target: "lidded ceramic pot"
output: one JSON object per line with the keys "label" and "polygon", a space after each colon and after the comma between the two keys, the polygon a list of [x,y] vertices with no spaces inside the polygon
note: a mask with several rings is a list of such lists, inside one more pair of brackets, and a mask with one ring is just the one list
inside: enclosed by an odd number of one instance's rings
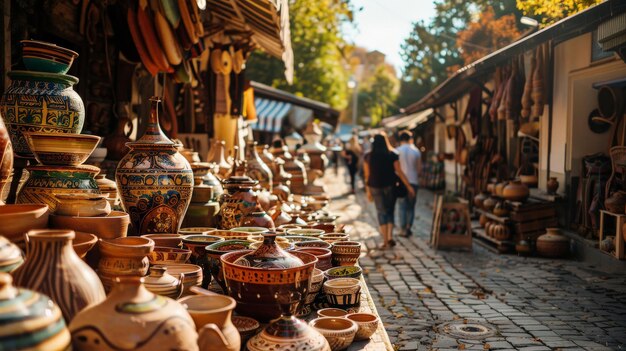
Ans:
{"label": "lidded ceramic pot", "polygon": [[150,274],[144,278],[144,284],[147,289],[155,294],[168,297],[174,299],[178,299],[182,294],[184,288],[183,283],[184,277],[184,273],[181,273],[179,278],[174,277],[167,272],[167,267],[158,265],[150,267]]}
{"label": "lidded ceramic pot", "polygon": [[247,267],[264,268],[292,268],[299,267],[304,265],[303,261],[299,258],[282,249],[275,241],[277,236],[277,233],[265,233],[263,242],[256,250],[240,257],[233,263],[235,264]]}
{"label": "lidded ceramic pot", "polygon": [[129,213],[133,229],[137,235],[156,233],[175,233],[179,230],[191,199],[193,184],[193,174],[190,164],[178,151],[178,146],[164,134],[159,125],[158,116],[158,105],[161,100],[156,97],[151,97],[151,109],[145,134],[139,140],[127,144],[131,149],[119,162],[116,172],[116,180],[124,210]]}
{"label": "lidded ceramic pot", "polygon": [[232,176],[223,182],[226,193],[222,196],[220,201],[219,222],[220,229],[230,229],[241,226],[242,219],[248,214],[256,210],[258,204],[257,195],[252,189],[258,182],[246,176]]}
{"label": "lidded ceramic pot", "polygon": [[291,315],[282,315],[281,317],[273,321],[258,334],[252,337],[247,343],[247,347],[249,351],[265,351],[269,350],[280,351],[303,350],[312,351],[331,351],[329,344],[325,337],[315,329],[309,326],[306,322]]}
{"label": "lidded ceramic pot", "polygon": [[24,261],[22,252],[18,246],[12,243],[6,238],[4,236],[0,236],[0,272],[10,273],[17,269]]}
{"label": "lidded ceramic pot", "polygon": [[141,277],[118,277],[112,291],[104,301],[98,304],[91,306],[80,313],[73,319],[69,326],[72,336],[72,345],[74,349],[79,351],[104,350],[133,350],[137,351],[160,350],[175,350],[198,351],[197,343],[198,337],[194,323],[191,317],[184,307],[174,300],[160,295],[156,295],[145,288]]}
{"label": "lidded ceramic pot", "polygon": [[273,185],[273,174],[271,170],[260,157],[256,150],[257,142],[253,141],[248,141],[246,145],[245,153],[245,157],[247,161],[247,172],[250,177],[258,181],[261,187],[271,192]]}
{"label": "lidded ceramic pot", "polygon": [[105,297],[103,286],[95,272],[77,255],[71,243],[75,236],[74,231],[66,230],[43,230],[32,230],[27,233],[27,254],[24,264],[17,269],[13,274],[16,286],[32,289],[47,295],[57,302],[65,320],[71,320],[80,311],[87,306],[101,302]]}
{"label": "lidded ceramic pot", "polygon": [[63,319],[61,311],[57,305],[46,296],[30,290],[15,288],[12,284],[12,277],[7,273],[0,273],[0,322],[1,327],[0,334],[1,345],[4,350],[55,351],[66,350],[70,348],[70,334]]}

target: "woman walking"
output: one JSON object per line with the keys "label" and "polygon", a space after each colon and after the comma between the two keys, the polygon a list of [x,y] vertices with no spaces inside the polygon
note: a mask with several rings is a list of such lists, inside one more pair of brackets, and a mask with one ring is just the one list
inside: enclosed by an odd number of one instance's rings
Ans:
{"label": "woman walking", "polygon": [[374,136],[371,152],[365,154],[364,170],[364,174],[366,182],[366,190],[369,201],[374,201],[381,233],[383,236],[383,250],[389,246],[395,246],[395,242],[392,237],[394,222],[394,211],[396,198],[393,189],[397,177],[402,182],[407,189],[407,196],[414,197],[415,193],[413,188],[408,181],[400,166],[398,154],[391,146],[387,137],[383,132]]}
{"label": "woman walking", "polygon": [[356,174],[358,170],[359,160],[359,154],[361,153],[360,146],[358,142],[358,139],[355,135],[347,144],[344,150],[343,155],[350,177],[351,193],[354,194],[355,192],[356,178]]}

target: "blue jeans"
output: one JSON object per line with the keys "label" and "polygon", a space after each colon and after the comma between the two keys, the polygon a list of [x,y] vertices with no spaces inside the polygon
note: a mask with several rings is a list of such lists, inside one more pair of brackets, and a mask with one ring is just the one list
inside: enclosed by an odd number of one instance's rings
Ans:
{"label": "blue jeans", "polygon": [[413,223],[415,215],[415,207],[417,196],[418,189],[418,185],[411,184],[415,192],[415,197],[411,198],[408,195],[404,197],[399,199],[399,206],[400,216],[399,214],[400,228],[403,229],[410,229]]}
{"label": "blue jeans", "polygon": [[376,209],[379,225],[392,224],[394,223],[394,213],[395,203],[396,199],[393,193],[393,186],[388,186],[390,187],[378,188],[370,187],[370,191],[374,201]]}

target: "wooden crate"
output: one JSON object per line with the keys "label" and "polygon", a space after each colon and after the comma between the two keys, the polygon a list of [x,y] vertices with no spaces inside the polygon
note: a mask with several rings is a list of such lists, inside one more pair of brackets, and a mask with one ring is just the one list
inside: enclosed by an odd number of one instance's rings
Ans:
{"label": "wooden crate", "polygon": [[606,235],[605,231],[609,228],[604,224],[607,217],[614,217],[615,221],[615,248],[614,257],[621,260],[625,259],[625,248],[626,244],[623,238],[623,226],[626,221],[626,215],[622,214],[617,214],[604,210],[600,210],[600,216],[599,241],[600,247],[603,240]]}
{"label": "wooden crate", "polygon": [[[435,205],[431,230],[431,246],[437,249],[467,249],[471,250],[472,246],[472,235],[471,220],[469,212],[469,204],[466,202],[444,202],[442,195],[436,195],[435,201]],[[445,231],[441,231],[442,224],[446,224],[445,212],[456,210],[461,217],[461,221],[465,222],[466,229],[464,233],[448,233]]]}

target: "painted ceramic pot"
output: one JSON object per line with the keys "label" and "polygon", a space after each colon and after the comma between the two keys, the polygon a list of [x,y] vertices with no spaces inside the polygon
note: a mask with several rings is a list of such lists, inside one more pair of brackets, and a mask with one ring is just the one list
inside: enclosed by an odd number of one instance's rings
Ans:
{"label": "painted ceramic pot", "polygon": [[546,185],[547,190],[548,194],[550,194],[554,195],[559,187],[559,183],[556,177],[550,177]]}
{"label": "painted ceramic pot", "polygon": [[318,261],[316,264],[316,268],[325,271],[332,268],[332,264],[331,257],[332,253],[330,249],[322,248],[304,247],[306,248],[299,248],[296,250],[303,252],[309,253],[317,257]]}
{"label": "painted ceramic pot", "polygon": [[59,216],[52,214],[50,216],[50,225],[52,228],[67,229],[71,229],[77,231],[81,231],[93,233],[101,239],[114,239],[122,237],[126,237],[130,221],[129,215],[127,213],[120,211],[112,211],[109,215],[101,217],[88,217],[66,216]]}
{"label": "painted ceramic pot", "polygon": [[[305,298],[310,286],[310,281],[316,261],[315,256],[302,252],[294,251],[290,253],[304,264],[291,268],[266,268],[240,265],[235,263],[243,256],[252,253],[248,250],[240,250],[224,254],[220,257],[226,286],[226,293],[237,301],[237,312],[242,315],[249,316],[261,321],[266,321],[277,318],[281,315],[279,299],[280,295],[284,293],[290,294],[291,298],[288,302],[283,303],[292,315]],[[244,264],[251,262],[243,259]]]}
{"label": "painted ceramic pot", "polygon": [[23,253],[18,246],[10,242],[6,237],[0,236],[0,272],[10,273],[17,269],[24,261]]}
{"label": "painted ceramic pot", "polygon": [[232,176],[223,182],[226,192],[221,198],[220,202],[219,221],[219,227],[222,229],[231,229],[237,227],[241,227],[243,218],[248,214],[256,210],[258,205],[257,195],[251,188],[258,183],[247,176]]}
{"label": "painted ceramic pot", "polygon": [[183,284],[184,274],[181,274],[178,278],[171,275],[166,271],[168,271],[167,267],[158,265],[150,268],[150,274],[144,278],[144,284],[147,290],[155,294],[175,299],[179,299],[182,294],[184,288]]}
{"label": "painted ceramic pot", "polygon": [[333,307],[343,309],[352,312],[357,312],[359,308],[360,304],[361,288],[359,280],[354,278],[337,278],[325,282],[323,286],[323,290],[326,295],[329,304]]}
{"label": "painted ceramic pot", "polygon": [[317,351],[330,351],[331,349],[325,337],[316,330],[308,325],[306,322],[293,316],[285,316],[285,315],[273,321],[260,333],[251,338],[246,344],[248,351],[265,351],[269,350],[282,351],[298,350]]}
{"label": "painted ceramic pot", "polygon": [[247,162],[247,174],[253,179],[258,181],[261,187],[271,192],[273,185],[273,174],[271,170],[265,162],[261,158],[257,152],[256,148],[257,142],[252,141],[248,141],[246,145],[245,154],[245,158]]}
{"label": "painted ceramic pot", "polygon": [[99,136],[76,134],[53,134],[45,132],[23,132],[29,147],[34,156],[39,163],[47,165],[77,166],[84,163],[95,149],[101,138]]}
{"label": "painted ceramic pot", "polygon": [[246,267],[263,268],[269,268],[276,269],[280,268],[285,269],[299,267],[303,265],[303,261],[299,258],[284,250],[280,247],[276,241],[277,234],[273,233],[263,234],[264,239],[262,244],[256,249],[254,251],[241,256],[234,262],[234,264]]}
{"label": "painted ceramic pot", "polygon": [[502,191],[502,197],[508,200],[513,201],[525,201],[528,197],[530,193],[527,185],[522,184],[520,180],[513,180],[504,187]]}
{"label": "painted ceramic pot", "polygon": [[222,266],[220,258],[223,254],[234,251],[248,249],[251,243],[250,241],[244,240],[224,240],[226,241],[216,242],[205,247],[208,263],[209,270],[212,277],[222,289],[222,291],[226,291],[226,287],[222,270]]}
{"label": "painted ceramic pot", "polygon": [[190,288],[194,286],[201,286],[203,278],[202,270],[199,266],[191,264],[173,264],[170,263],[162,265],[167,268],[170,275],[182,277],[183,283],[183,289],[182,296],[193,295],[196,293],[191,292]]}
{"label": "painted ceramic pot", "polygon": [[110,204],[107,200],[107,195],[97,194],[82,194],[56,194],[55,197],[57,198],[58,202],[55,212],[56,215],[68,216],[87,217],[106,216],[111,213],[111,209]]}
{"label": "painted ceramic pot", "polygon": [[358,328],[355,338],[356,341],[361,340],[366,340],[370,338],[376,331],[380,323],[380,319],[377,315],[370,313],[351,313],[344,318],[351,320],[357,324]]}
{"label": "painted ceramic pot", "polygon": [[320,248],[329,249],[329,251],[332,247],[332,244],[324,241],[318,240],[312,240],[308,241],[303,241],[295,242],[294,244],[296,248],[296,249],[303,248]]}
{"label": "painted ceramic pot", "polygon": [[101,171],[96,167],[87,165],[83,165],[74,167],[64,166],[51,166],[39,165],[37,166],[26,167],[30,174],[29,178],[19,192],[16,203],[36,203],[47,204],[51,211],[55,211],[58,202],[55,195],[60,194],[101,194],[95,179],[95,175]]}
{"label": "painted ceramic pot", "polygon": [[256,209],[258,210],[250,213],[249,213],[242,218],[241,222],[241,226],[250,227],[262,227],[267,228],[272,231],[276,230],[275,229],[275,225],[272,219],[265,211]]}
{"label": "painted ceramic pot", "polygon": [[207,288],[211,281],[212,277],[210,272],[206,249],[205,248],[209,245],[218,242],[223,242],[224,238],[218,236],[204,235],[187,235],[183,237],[183,247],[189,249],[192,253],[189,262],[201,267],[203,272],[203,278],[202,287]]}
{"label": "painted ceramic pot", "polygon": [[327,317],[320,318],[317,318],[308,323],[327,339],[332,351],[339,351],[348,348],[353,342],[358,330],[357,324],[353,321],[345,318]]}
{"label": "painted ceramic pot", "polygon": [[30,40],[22,40],[20,41],[22,48],[22,59],[27,69],[33,71],[59,73],[64,74],[69,70],[75,58],[78,57],[78,53],[49,42]]}
{"label": "painted ceramic pot", "polygon": [[103,286],[95,272],[78,256],[72,247],[72,241],[76,234],[69,230],[43,230],[32,230],[27,233],[27,254],[24,264],[17,269],[13,274],[17,286],[32,289],[47,295],[57,302],[66,320],[70,320],[86,306],[103,301],[105,297]]}
{"label": "painted ceramic pot", "polygon": [[335,242],[331,248],[333,265],[336,266],[353,266],[357,263],[360,256],[361,246],[361,242],[349,241],[341,241],[339,242]]}
{"label": "painted ceramic pot", "polygon": [[342,266],[338,267],[334,267],[329,269],[324,272],[325,277],[329,280],[341,278],[352,278],[359,279],[362,274],[362,268],[358,266]]}
{"label": "painted ceramic pot", "polygon": [[183,264],[188,262],[192,254],[191,250],[186,249],[182,249],[175,247],[165,247],[155,246],[153,251],[148,254],[148,258],[151,265],[157,265],[175,263]]}
{"label": "painted ceramic pot", "polygon": [[237,329],[231,320],[232,313],[236,305],[235,300],[230,297],[222,295],[214,295],[210,296],[188,296],[178,300],[187,310],[194,321],[199,334],[199,338],[198,343],[200,350],[211,351],[239,351],[241,347],[241,338]]}
{"label": "painted ceramic pot", "polygon": [[148,254],[154,250],[154,242],[150,239],[142,237],[122,237],[110,240],[100,240],[99,247],[101,257],[98,263],[98,274],[107,292],[114,286],[114,278],[124,276],[134,276],[143,277],[148,273],[149,263]]}
{"label": "painted ceramic pot", "polygon": [[120,201],[116,183],[112,180],[106,178],[106,174],[102,173],[96,175],[95,179],[99,189],[102,194],[108,194],[108,200],[112,208],[113,208],[119,205]]}
{"label": "painted ceramic pot", "polygon": [[30,350],[34,351],[61,350],[67,350],[71,348],[71,339],[70,334],[63,319],[62,313],[58,306],[48,297],[31,290],[16,288],[12,284],[12,277],[7,273],[0,273],[0,304],[2,308],[0,312],[0,323],[3,327],[0,331],[0,337],[3,349],[10,350]]}
{"label": "painted ceramic pot", "polygon": [[12,145],[8,131],[5,126],[2,116],[0,114],[0,204],[4,203],[2,197],[4,187],[8,182],[10,176],[13,169],[13,149]]}
{"label": "painted ceramic pot", "polygon": [[190,202],[193,185],[193,175],[190,164],[178,151],[178,145],[171,141],[161,130],[158,120],[158,109],[159,99],[154,97],[151,100],[151,109],[145,134],[137,142],[128,143],[130,150],[119,163],[116,172],[116,180],[124,210],[129,213],[133,229],[137,234],[166,233],[176,233],[179,229]]}
{"label": "painted ceramic pot", "polygon": [[343,233],[327,233],[320,235],[320,239],[331,244],[340,241],[349,241],[349,234]]}
{"label": "painted ceramic pot", "polygon": [[540,256],[552,258],[557,258],[564,257],[568,255],[570,250],[570,239],[561,233],[560,228],[546,228],[547,233],[538,237],[536,241],[536,248],[537,252]]}
{"label": "painted ceramic pot", "polygon": [[15,153],[20,156],[32,158],[33,155],[22,132],[72,133],[77,134],[81,132],[85,117],[85,111],[82,99],[71,87],[78,82],[78,78],[69,75],[26,71],[12,71],[7,74],[12,81],[0,100],[0,111],[6,121]]}
{"label": "painted ceramic pot", "polygon": [[145,288],[140,277],[118,277],[115,286],[105,301],[85,309],[73,319],[69,326],[72,337],[72,343],[74,350],[135,350],[139,351],[172,349],[194,351],[198,350],[197,341],[198,337],[193,320],[183,306],[174,300],[163,296],[156,295]]}
{"label": "painted ceramic pot", "polygon": [[260,326],[260,323],[254,319],[249,317],[239,316],[232,316],[231,319],[232,322],[237,329],[240,335],[242,345],[244,345],[252,336],[256,335],[258,330]]}
{"label": "painted ceramic pot", "polygon": [[316,268],[313,273],[311,280],[311,286],[309,292],[308,292],[304,302],[305,306],[311,304],[316,298],[322,287],[325,277],[324,272],[317,268]]}
{"label": "painted ceramic pot", "polygon": [[0,230],[0,234],[19,246],[25,247],[24,241],[26,232],[33,229],[42,229],[46,228],[48,224],[49,214],[48,206],[44,204],[9,204],[0,206]]}
{"label": "painted ceramic pot", "polygon": [[182,239],[183,235],[177,234],[164,234],[150,234],[142,235],[142,237],[152,239],[155,243],[155,248],[159,247],[180,248],[182,244]]}

